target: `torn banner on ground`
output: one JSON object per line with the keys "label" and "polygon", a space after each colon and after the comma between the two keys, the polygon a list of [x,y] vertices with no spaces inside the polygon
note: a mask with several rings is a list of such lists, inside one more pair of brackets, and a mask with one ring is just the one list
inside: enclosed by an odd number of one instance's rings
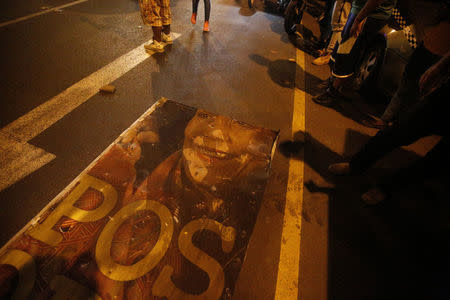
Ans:
{"label": "torn banner on ground", "polygon": [[273,155],[277,133],[166,100],[160,100],[122,135],[63,191],[31,222],[2,249],[0,255],[0,285],[4,296],[13,296],[23,299],[63,298],[84,299],[177,299],[228,299],[232,294],[256,219]]}

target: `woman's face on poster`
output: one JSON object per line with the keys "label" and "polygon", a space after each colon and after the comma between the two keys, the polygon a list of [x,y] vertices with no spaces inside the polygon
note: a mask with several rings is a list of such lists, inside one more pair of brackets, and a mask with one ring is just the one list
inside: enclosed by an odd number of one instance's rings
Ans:
{"label": "woman's face on poster", "polygon": [[223,188],[223,185],[228,183],[238,178],[244,179],[253,169],[259,165],[264,166],[270,158],[271,143],[263,133],[257,129],[222,116],[212,115],[202,111],[197,111],[196,115],[190,121],[185,130],[185,138],[183,148],[184,167],[187,174],[195,183],[215,189]]}

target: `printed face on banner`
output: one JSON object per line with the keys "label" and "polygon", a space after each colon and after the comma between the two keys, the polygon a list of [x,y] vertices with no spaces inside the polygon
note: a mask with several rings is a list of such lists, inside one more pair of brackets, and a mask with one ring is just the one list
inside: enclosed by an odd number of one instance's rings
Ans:
{"label": "printed face on banner", "polygon": [[151,113],[146,114],[124,134],[88,169],[38,217],[38,222],[28,226],[23,234],[16,237],[0,255],[0,297],[46,298],[71,296],[79,299],[229,299],[232,295],[262,198],[277,134],[272,131],[248,125],[223,116],[215,115],[170,101],[161,101]]}

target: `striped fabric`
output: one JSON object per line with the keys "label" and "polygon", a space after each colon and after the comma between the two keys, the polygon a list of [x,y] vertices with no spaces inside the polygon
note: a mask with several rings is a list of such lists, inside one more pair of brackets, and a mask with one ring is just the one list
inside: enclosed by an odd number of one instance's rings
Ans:
{"label": "striped fabric", "polygon": [[393,16],[396,22],[402,29],[403,32],[408,42],[413,49],[417,48],[418,44],[417,40],[412,30],[411,25],[407,25],[405,18],[404,19],[397,8],[393,8]]}

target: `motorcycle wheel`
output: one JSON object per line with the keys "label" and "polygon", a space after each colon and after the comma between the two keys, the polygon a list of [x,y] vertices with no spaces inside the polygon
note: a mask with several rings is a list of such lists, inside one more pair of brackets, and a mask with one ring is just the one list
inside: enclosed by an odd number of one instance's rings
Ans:
{"label": "motorcycle wheel", "polygon": [[385,42],[380,40],[375,42],[369,47],[364,52],[363,57],[356,72],[354,79],[354,89],[360,91],[368,90],[367,91],[376,89],[376,79],[381,67],[386,47]]}
{"label": "motorcycle wheel", "polygon": [[248,0],[248,4],[249,8],[253,8],[254,6],[254,0]]}
{"label": "motorcycle wheel", "polygon": [[291,2],[288,0],[279,0],[278,3],[278,9],[281,14],[284,14],[284,11],[285,13],[287,5]]}
{"label": "motorcycle wheel", "polygon": [[285,31],[289,34],[294,34],[296,29],[295,28],[296,25],[300,23],[303,15],[304,4],[303,6],[302,3],[297,3],[300,1],[304,1],[302,0],[291,0],[288,5],[285,11],[284,21],[284,25]]}

